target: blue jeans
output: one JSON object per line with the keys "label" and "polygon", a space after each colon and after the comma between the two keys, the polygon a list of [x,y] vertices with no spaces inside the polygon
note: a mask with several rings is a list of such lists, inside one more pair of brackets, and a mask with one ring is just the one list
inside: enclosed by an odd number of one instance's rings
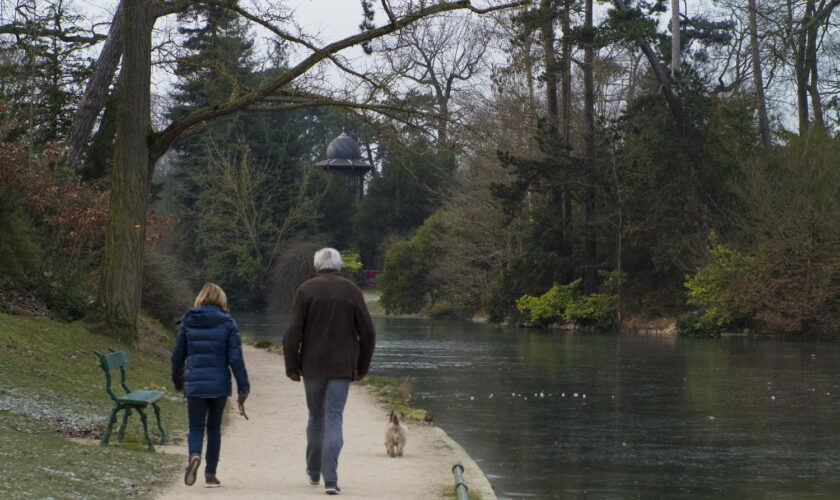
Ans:
{"label": "blue jeans", "polygon": [[189,426],[188,443],[189,455],[201,454],[205,429],[207,436],[207,447],[205,457],[205,476],[210,477],[215,476],[219,456],[221,441],[221,429],[222,417],[227,401],[226,397],[203,398],[191,396],[188,400],[188,412]]}
{"label": "blue jeans", "polygon": [[337,473],[338,459],[343,443],[342,425],[343,421],[343,414],[351,381],[350,379],[316,379],[304,378],[304,386],[309,414],[307,430],[307,444],[306,455],[307,473],[314,478],[323,476],[325,485],[337,485]]}

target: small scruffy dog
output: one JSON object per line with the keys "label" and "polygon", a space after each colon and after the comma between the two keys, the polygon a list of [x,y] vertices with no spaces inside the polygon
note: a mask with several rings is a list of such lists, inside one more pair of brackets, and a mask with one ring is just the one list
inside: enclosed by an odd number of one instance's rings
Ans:
{"label": "small scruffy dog", "polygon": [[386,451],[389,457],[402,457],[406,441],[406,428],[402,423],[399,416],[392,411],[389,418],[389,422],[386,428],[385,437],[385,443]]}

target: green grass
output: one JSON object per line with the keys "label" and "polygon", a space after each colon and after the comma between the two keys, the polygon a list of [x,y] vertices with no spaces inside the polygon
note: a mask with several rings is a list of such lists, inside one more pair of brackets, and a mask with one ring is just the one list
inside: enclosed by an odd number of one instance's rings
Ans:
{"label": "green grass", "polygon": [[[454,478],[453,480],[453,485],[447,487],[443,490],[442,497],[446,499],[454,499],[458,497],[454,489]],[[478,493],[470,491],[468,491],[468,500],[482,500],[482,496]]]}
{"label": "green grass", "polygon": [[406,418],[418,421],[423,421],[427,415],[427,411],[422,409],[413,408],[410,403],[412,388],[408,379],[397,381],[385,378],[375,377],[367,377],[356,384],[367,387],[369,391],[378,397],[380,403],[388,410],[401,414]]}
{"label": "green grass", "polygon": [[[169,382],[169,358],[136,350],[111,338],[91,334],[83,325],[62,323],[45,319],[0,314],[0,456],[0,469],[4,472],[0,485],[0,498],[109,498],[129,496],[148,496],[162,489],[181,467],[182,457],[146,452],[139,416],[134,412],[129,422],[124,443],[116,444],[116,429],[111,440],[112,446],[101,448],[97,441],[104,431],[113,404],[104,389],[104,375],[92,350],[105,350],[110,346],[128,352],[127,381],[132,389],[164,390],[166,394],[160,402],[164,428],[174,441],[182,439],[186,423],[186,407],[180,394],[174,393]],[[152,438],[157,438],[153,413],[148,411]],[[84,444],[71,441],[69,437],[88,438]],[[158,351],[170,346],[158,345]]]}

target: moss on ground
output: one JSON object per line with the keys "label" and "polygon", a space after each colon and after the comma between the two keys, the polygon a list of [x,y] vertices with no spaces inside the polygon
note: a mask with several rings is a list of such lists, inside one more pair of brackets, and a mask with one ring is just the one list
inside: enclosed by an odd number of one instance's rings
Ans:
{"label": "moss on ground", "polygon": [[[157,340],[156,349],[137,350],[108,337],[92,334],[80,323],[66,324],[45,319],[0,314],[0,460],[3,479],[0,483],[0,498],[110,498],[130,496],[149,496],[165,487],[181,466],[182,456],[146,452],[139,416],[134,412],[128,424],[125,443],[116,443],[116,429],[111,438],[112,445],[105,448],[98,446],[98,440],[104,431],[113,403],[104,391],[104,375],[92,350],[104,351],[110,346],[128,353],[127,382],[132,389],[164,390],[166,394],[160,403],[164,428],[173,440],[181,440],[186,426],[186,407],[180,394],[173,392],[169,379],[169,357],[148,352],[167,352],[169,347]],[[150,433],[157,438],[153,412],[149,411]],[[74,442],[69,438],[82,438],[82,442]]]}
{"label": "moss on ground", "polygon": [[356,384],[369,388],[368,389],[371,393],[378,397],[379,401],[387,410],[395,412],[402,415],[406,418],[418,421],[425,421],[430,416],[426,410],[411,407],[410,400],[412,391],[412,387],[408,379],[397,381],[385,378],[377,377],[367,377]]}

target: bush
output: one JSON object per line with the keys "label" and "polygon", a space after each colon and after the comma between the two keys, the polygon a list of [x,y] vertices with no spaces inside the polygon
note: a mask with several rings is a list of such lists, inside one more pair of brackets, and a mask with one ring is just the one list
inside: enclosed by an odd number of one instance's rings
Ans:
{"label": "bush", "polygon": [[579,279],[565,285],[556,284],[544,294],[538,297],[525,295],[516,301],[518,311],[527,312],[531,322],[539,326],[544,326],[560,320],[580,325],[592,325],[599,329],[610,329],[614,323],[617,309],[616,296],[607,294],[592,294],[588,296],[580,296],[578,291],[581,280]]}
{"label": "bush", "polygon": [[719,331],[724,328],[729,327],[753,317],[756,312],[750,298],[750,289],[760,283],[755,258],[728,248],[720,243],[709,248],[712,262],[699,270],[694,276],[689,278],[685,285],[688,290],[688,303],[703,307],[704,311],[698,318],[700,328],[705,331]]}
{"label": "bush", "polygon": [[391,246],[386,253],[383,271],[377,278],[381,296],[380,301],[387,313],[403,313],[408,314],[420,312],[430,303],[436,287],[429,278],[431,268],[435,263],[437,252],[433,245],[434,233],[439,230],[439,220],[436,214],[427,219],[410,240],[401,241]]}
{"label": "bush", "polygon": [[579,298],[570,302],[567,306],[564,312],[563,317],[566,322],[584,325],[591,325],[604,330],[612,328],[615,321],[616,313],[617,309],[616,304],[616,297],[613,295],[595,293],[588,296]]}
{"label": "bush", "polygon": [[721,330],[709,324],[704,324],[703,319],[704,311],[685,313],[678,317],[676,323],[676,328],[679,335],[691,337],[720,336]]}
{"label": "bush", "polygon": [[359,252],[354,249],[340,251],[342,262],[342,270],[344,274],[358,285],[361,285],[363,278],[363,265],[361,261]]}
{"label": "bush", "polygon": [[565,285],[554,284],[547,292],[540,296],[536,297],[529,295],[524,295],[515,302],[518,310],[523,312],[527,312],[530,321],[536,325],[544,326],[563,318],[569,306],[577,299],[578,291],[581,280],[579,279]]}
{"label": "bush", "polygon": [[751,321],[760,330],[828,337],[840,321],[837,298],[840,294],[840,198],[837,194],[840,190],[840,138],[830,138],[817,129],[808,135],[792,138],[787,146],[778,148],[770,155],[746,166],[741,195],[747,213],[738,226],[744,228],[739,250],[715,242],[709,249],[710,263],[688,278],[689,302],[705,308],[700,325],[710,330],[742,326]]}

